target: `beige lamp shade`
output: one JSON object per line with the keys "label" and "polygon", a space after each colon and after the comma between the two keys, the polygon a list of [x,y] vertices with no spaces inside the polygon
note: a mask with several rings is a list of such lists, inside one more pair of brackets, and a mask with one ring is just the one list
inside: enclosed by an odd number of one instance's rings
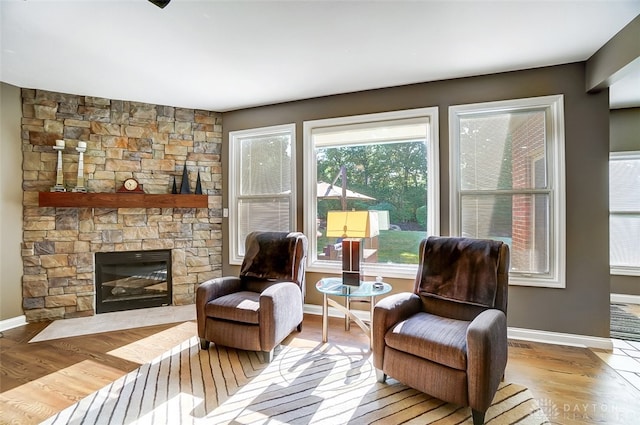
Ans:
{"label": "beige lamp shade", "polygon": [[378,218],[378,214],[367,211],[329,211],[327,217],[327,230],[326,237],[359,238],[369,238],[379,235]]}

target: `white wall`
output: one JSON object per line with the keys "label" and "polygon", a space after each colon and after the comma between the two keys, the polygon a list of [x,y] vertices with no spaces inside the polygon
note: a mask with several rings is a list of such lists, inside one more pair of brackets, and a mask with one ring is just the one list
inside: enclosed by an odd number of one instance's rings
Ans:
{"label": "white wall", "polygon": [[22,225],[22,181],[21,122],[21,92],[19,88],[0,82],[0,256],[0,321],[16,318],[23,315],[22,304],[22,286],[21,282],[23,271],[21,255]]}

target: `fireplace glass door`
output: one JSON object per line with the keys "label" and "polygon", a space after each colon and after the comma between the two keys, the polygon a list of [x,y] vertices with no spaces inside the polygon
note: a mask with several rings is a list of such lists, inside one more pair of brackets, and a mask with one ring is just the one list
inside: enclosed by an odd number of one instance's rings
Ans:
{"label": "fireplace glass door", "polygon": [[162,306],[171,304],[172,295],[171,274],[171,250],[155,250],[151,251],[96,253],[96,313],[100,313]]}

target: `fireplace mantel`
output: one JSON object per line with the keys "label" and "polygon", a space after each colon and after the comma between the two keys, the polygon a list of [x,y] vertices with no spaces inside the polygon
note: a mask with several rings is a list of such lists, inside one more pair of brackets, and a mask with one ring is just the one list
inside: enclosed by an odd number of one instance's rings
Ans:
{"label": "fireplace mantel", "polygon": [[184,194],[147,194],[125,193],[86,193],[64,192],[39,192],[39,207],[46,207],[99,208],[208,208],[208,195]]}

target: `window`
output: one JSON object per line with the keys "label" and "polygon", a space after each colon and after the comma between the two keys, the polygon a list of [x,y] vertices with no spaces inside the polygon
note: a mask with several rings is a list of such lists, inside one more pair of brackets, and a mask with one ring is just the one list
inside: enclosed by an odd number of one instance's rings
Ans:
{"label": "window", "polygon": [[627,152],[611,153],[609,165],[610,203],[610,265],[612,274],[640,276],[640,151],[635,152]]}
{"label": "window", "polygon": [[366,275],[392,277],[416,277],[419,243],[425,236],[438,234],[438,175],[437,108],[423,108],[411,110],[304,122],[305,212],[305,232],[309,238],[309,258],[311,271],[337,272],[341,271],[339,238],[327,237],[326,222],[328,211],[359,210],[377,211],[379,235],[364,240],[363,270]]}
{"label": "window", "polygon": [[451,234],[460,236],[504,240],[510,247],[511,260],[510,283],[535,286],[564,287],[565,227],[563,97],[558,95],[538,98],[455,106],[450,108],[451,164]]}
{"label": "window", "polygon": [[295,124],[230,132],[230,145],[229,202],[230,264],[241,264],[244,254],[246,235],[253,231],[295,231],[295,169],[295,151]]}

